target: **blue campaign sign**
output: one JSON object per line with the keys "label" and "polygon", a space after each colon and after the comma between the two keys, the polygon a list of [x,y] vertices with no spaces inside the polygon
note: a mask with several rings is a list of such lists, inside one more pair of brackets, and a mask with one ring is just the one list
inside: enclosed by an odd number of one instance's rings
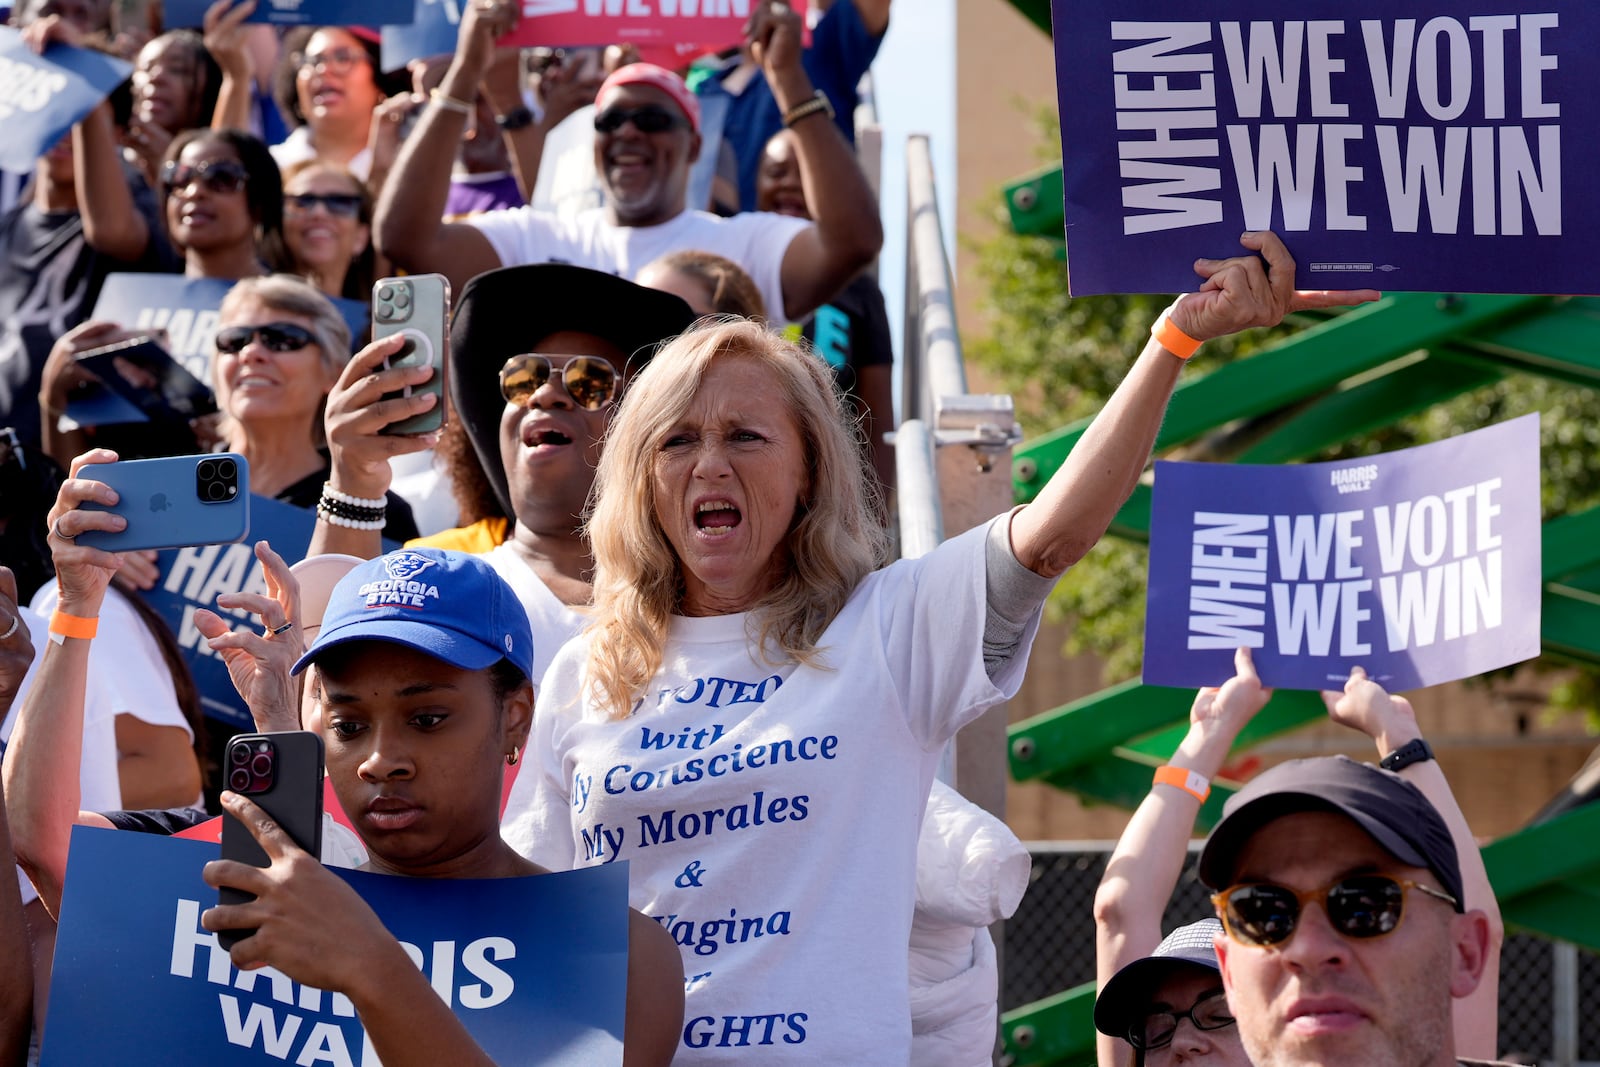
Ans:
{"label": "blue campaign sign", "polygon": [[1538,415],[1530,415],[1441,442],[1355,460],[1281,466],[1158,462],[1152,513],[1143,681],[1150,684],[1190,687],[1219,685],[1233,674],[1233,649],[1249,646],[1262,681],[1269,686],[1304,689],[1338,688],[1358,664],[1391,692],[1429,686],[1520,662],[1539,655],[1541,589]]}
{"label": "blue campaign sign", "polygon": [[[315,526],[315,512],[255,494],[250,500],[250,532],[240,544],[195,546],[159,552],[157,563],[159,573],[155,586],[143,595],[171,628],[193,676],[206,714],[243,729],[255,729],[247,707],[234,686],[223,660],[213,652],[193,622],[195,609],[203,607],[230,618],[216,603],[218,594],[245,591],[263,594],[267,591],[261,565],[254,553],[254,543],[266,539],[284,559],[292,563],[305,557]],[[230,621],[236,630],[260,626],[256,616],[237,610]],[[399,546],[385,541],[385,552]]]}
{"label": "blue campaign sign", "polygon": [[1299,288],[1528,293],[1600,293],[1600,262],[1590,253],[1600,239],[1600,140],[1592,134],[1600,115],[1600,70],[1590,59],[1600,41],[1600,6],[1578,0],[1374,0],[1226,0],[1200,8],[1187,0],[1052,0],[1062,138],[1069,273],[1072,294],[1188,291],[1198,286],[1193,260],[1242,254],[1237,237],[1245,230],[1275,229],[1297,260]]}
{"label": "blue campaign sign", "polygon": [[[274,969],[238,972],[198,917],[218,896],[200,877],[204,863],[218,856],[217,844],[77,826],[73,832],[41,1062],[46,1067],[111,1063],[126,1067],[209,1067],[213,1064],[321,1064],[373,1067],[379,1063],[347,998],[298,984]],[[336,870],[381,918],[493,1062],[504,1065],[621,1063],[627,952],[627,874],[623,863],[523,878],[468,880],[409,878]]]}
{"label": "blue campaign sign", "polygon": [[53,43],[42,56],[32,52],[15,29],[0,26],[0,122],[4,123],[5,137],[0,139],[0,168],[17,173],[32,173],[35,162],[130,74],[131,64],[91,50]]}
{"label": "blue campaign sign", "polygon": [[[115,273],[107,276],[94,309],[93,319],[113,321],[134,330],[166,330],[170,355],[201,382],[211,383],[212,342],[218,325],[218,309],[234,282],[212,278],[188,278],[177,274]],[[363,302],[341,298],[330,298],[350,327],[354,346],[361,346],[368,330],[369,310]]]}
{"label": "blue campaign sign", "polygon": [[[387,70],[400,69],[412,60],[453,53],[457,43],[459,27],[467,0],[412,0],[412,17],[408,24],[395,24],[397,20],[385,18],[382,30],[381,53],[383,66]],[[401,0],[395,7],[405,8],[405,0]]]}
{"label": "blue campaign sign", "polygon": [[[257,8],[246,21],[282,25],[377,26],[386,22],[393,22],[405,14],[404,5],[391,0],[257,0]],[[163,7],[164,24],[169,28],[202,26],[205,12],[214,0],[165,0]]]}

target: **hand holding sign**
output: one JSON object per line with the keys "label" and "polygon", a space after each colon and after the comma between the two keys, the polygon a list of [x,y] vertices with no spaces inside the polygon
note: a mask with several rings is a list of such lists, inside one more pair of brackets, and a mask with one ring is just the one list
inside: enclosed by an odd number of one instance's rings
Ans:
{"label": "hand holding sign", "polygon": [[211,649],[222,657],[235,687],[248,706],[259,732],[300,730],[298,685],[289,671],[304,649],[301,621],[299,585],[285,561],[264,540],[256,542],[255,549],[267,587],[266,595],[244,592],[223,593],[216,598],[221,609],[243,609],[259,615],[264,631],[236,630],[216,613],[204,608],[194,611],[193,621]]}
{"label": "hand holding sign", "polygon": [[1253,327],[1278,325],[1289,312],[1318,308],[1349,306],[1379,299],[1382,295],[1375,290],[1327,291],[1297,291],[1294,286],[1296,263],[1279,237],[1270,231],[1244,232],[1239,243],[1260,255],[1245,255],[1222,260],[1198,259],[1193,268],[1205,280],[1198,291],[1179,297],[1168,313],[1173,324],[1194,340],[1205,341]]}
{"label": "hand holding sign", "polygon": [[1364,667],[1355,666],[1342,691],[1323,691],[1322,696],[1330,717],[1336,723],[1357,730],[1373,739],[1381,753],[1386,755],[1408,742],[1421,736],[1412,707],[1406,697],[1390,694],[1379,684],[1369,679]]}
{"label": "hand holding sign", "polygon": [[1225,736],[1229,745],[1242,729],[1263,708],[1272,696],[1272,689],[1263,687],[1254,667],[1249,648],[1241,647],[1235,651],[1236,674],[1219,687],[1204,687],[1198,690],[1190,715],[1191,725],[1200,732]]}
{"label": "hand holding sign", "polygon": [[237,83],[236,92],[253,76],[252,63],[246,46],[248,34],[246,20],[256,11],[256,0],[216,0],[205,12],[203,24],[203,43],[227,78]]}

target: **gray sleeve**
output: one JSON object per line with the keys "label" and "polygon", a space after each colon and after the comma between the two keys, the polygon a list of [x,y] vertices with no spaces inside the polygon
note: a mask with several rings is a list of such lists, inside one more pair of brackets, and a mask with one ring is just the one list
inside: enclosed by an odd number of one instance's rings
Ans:
{"label": "gray sleeve", "polygon": [[1011,547],[1009,535],[1010,518],[1008,514],[992,524],[986,542],[985,562],[986,578],[986,603],[983,650],[986,671],[992,679],[1010,660],[1017,650],[1025,628],[1056,584],[1057,579],[1038,575],[1019,562]]}

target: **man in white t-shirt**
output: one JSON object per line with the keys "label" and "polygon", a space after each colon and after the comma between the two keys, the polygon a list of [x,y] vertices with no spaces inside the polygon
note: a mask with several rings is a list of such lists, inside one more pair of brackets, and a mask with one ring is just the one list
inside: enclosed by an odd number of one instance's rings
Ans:
{"label": "man in white t-shirt", "polygon": [[715,252],[740,264],[757,281],[773,320],[798,320],[829,299],[875,258],[883,242],[877,204],[851,149],[830,119],[827,98],[815,90],[800,63],[802,27],[798,16],[787,3],[763,3],[752,15],[748,42],[795,137],[814,222],[757,213],[722,219],[687,203],[690,168],[701,150],[698,103],[677,75],[649,64],[629,64],[608,77],[596,100],[595,160],[608,200],[604,207],[565,219],[527,208],[485,213],[464,224],[441,223],[455,145],[461,140],[480,81],[510,136],[539,137],[518,98],[482,79],[493,57],[493,40],[510,28],[514,16],[505,0],[470,5],[463,19],[455,59],[406,144],[379,201],[374,230],[379,250],[407,271],[438,271],[448,276],[457,291],[474,275],[508,264],[558,261],[631,277],[665,252],[694,249]]}

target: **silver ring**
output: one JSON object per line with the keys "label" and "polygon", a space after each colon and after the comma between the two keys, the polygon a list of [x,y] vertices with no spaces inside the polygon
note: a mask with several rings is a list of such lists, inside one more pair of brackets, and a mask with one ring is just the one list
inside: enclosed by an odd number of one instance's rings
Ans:
{"label": "silver ring", "polygon": [[281,625],[275,628],[267,627],[266,637],[274,637],[282,634],[291,629],[293,625],[293,621],[287,621]]}
{"label": "silver ring", "polygon": [[69,536],[64,534],[60,529],[60,520],[66,516],[61,516],[56,519],[52,525],[50,533],[63,541],[70,543],[75,543],[75,536]]}
{"label": "silver ring", "polygon": [[0,641],[6,640],[13,636],[17,631],[20,625],[20,615],[13,617],[10,627],[2,634],[0,634]]}

